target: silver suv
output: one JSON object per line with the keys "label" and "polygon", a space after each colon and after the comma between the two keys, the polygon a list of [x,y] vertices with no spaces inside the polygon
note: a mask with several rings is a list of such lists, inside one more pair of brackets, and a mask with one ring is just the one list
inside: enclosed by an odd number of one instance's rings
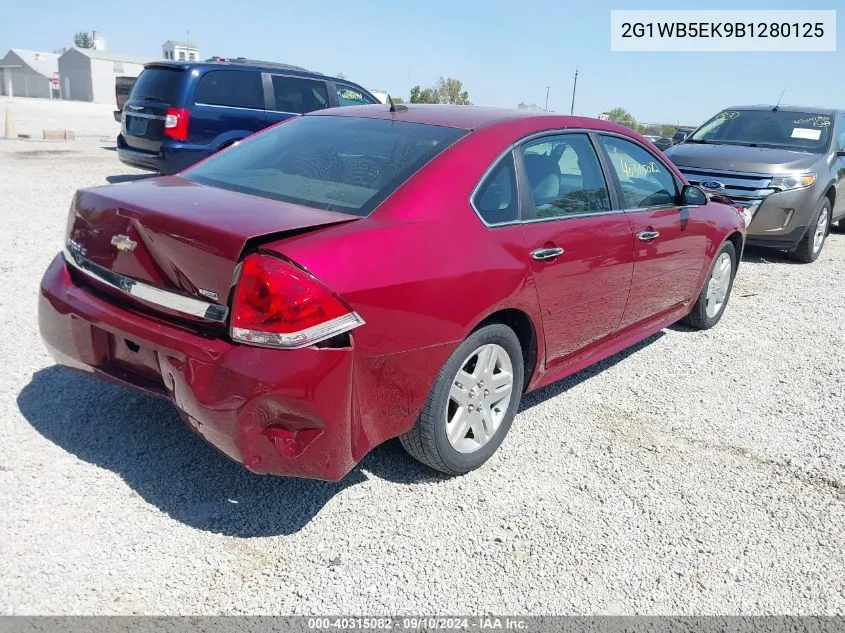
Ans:
{"label": "silver suv", "polygon": [[690,182],[710,193],[726,196],[745,207],[748,244],[788,251],[795,260],[809,263],[817,260],[832,225],[839,221],[839,228],[845,229],[845,112],[831,109],[785,106],[739,106],[725,109],[699,127],[682,142],[666,150],[666,154]]}

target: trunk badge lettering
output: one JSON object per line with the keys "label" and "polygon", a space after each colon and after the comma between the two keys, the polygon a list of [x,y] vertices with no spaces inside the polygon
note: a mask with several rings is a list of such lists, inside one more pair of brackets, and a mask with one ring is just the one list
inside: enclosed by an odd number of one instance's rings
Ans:
{"label": "trunk badge lettering", "polygon": [[213,300],[217,300],[219,296],[217,292],[212,291],[200,288],[198,288],[198,292],[202,295]]}
{"label": "trunk badge lettering", "polygon": [[68,239],[67,244],[68,250],[81,256],[86,256],[87,252],[85,248],[80,244],[72,239]]}
{"label": "trunk badge lettering", "polygon": [[120,234],[113,236],[110,243],[114,246],[120,251],[132,251],[137,247],[137,242],[133,241],[126,235]]}

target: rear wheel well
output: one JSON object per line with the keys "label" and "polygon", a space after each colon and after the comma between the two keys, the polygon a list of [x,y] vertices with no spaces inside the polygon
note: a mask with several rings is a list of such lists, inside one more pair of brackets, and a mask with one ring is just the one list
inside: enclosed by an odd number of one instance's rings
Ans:
{"label": "rear wheel well", "polygon": [[536,367],[538,351],[537,346],[537,337],[531,318],[524,312],[517,309],[504,309],[492,314],[487,317],[472,330],[475,331],[487,325],[498,323],[506,325],[514,331],[521,345],[524,365],[524,379],[523,390],[525,390],[530,382]]}

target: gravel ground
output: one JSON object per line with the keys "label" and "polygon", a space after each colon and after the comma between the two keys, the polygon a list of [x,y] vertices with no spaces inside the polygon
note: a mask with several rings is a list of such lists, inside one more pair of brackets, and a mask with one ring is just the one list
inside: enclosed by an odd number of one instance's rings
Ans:
{"label": "gravel ground", "polygon": [[528,397],[503,448],[484,468],[461,478],[442,479],[407,458],[395,441],[379,448],[338,484],[254,476],[224,458],[186,429],[169,404],[54,367],[40,341],[35,320],[38,278],[60,246],[68,205],[75,188],[104,183],[107,177],[131,175],[112,152],[114,129],[109,107],[15,101],[36,122],[39,116],[92,134],[67,143],[0,141],[0,190],[4,227],[0,235],[0,337],[5,363],[0,375],[0,607],[4,614],[427,613],[774,613],[845,613],[845,431],[845,360],[845,236],[833,235],[816,265],[798,265],[764,252],[746,255],[724,320],[706,334],[673,327],[602,364]]}

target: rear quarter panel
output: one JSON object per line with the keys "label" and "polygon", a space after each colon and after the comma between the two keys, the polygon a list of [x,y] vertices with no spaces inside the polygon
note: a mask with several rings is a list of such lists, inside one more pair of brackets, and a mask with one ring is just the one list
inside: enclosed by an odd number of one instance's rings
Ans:
{"label": "rear quarter panel", "polygon": [[470,206],[469,197],[479,178],[508,145],[499,136],[471,135],[443,153],[410,180],[367,219],[266,245],[298,262],[345,299],[367,323],[353,331],[356,369],[353,421],[353,452],[358,458],[376,444],[412,428],[441,367],[457,346],[479,322],[500,309],[513,308],[525,312],[535,325],[539,350],[543,349],[536,291],[527,263],[520,227],[486,228]]}

